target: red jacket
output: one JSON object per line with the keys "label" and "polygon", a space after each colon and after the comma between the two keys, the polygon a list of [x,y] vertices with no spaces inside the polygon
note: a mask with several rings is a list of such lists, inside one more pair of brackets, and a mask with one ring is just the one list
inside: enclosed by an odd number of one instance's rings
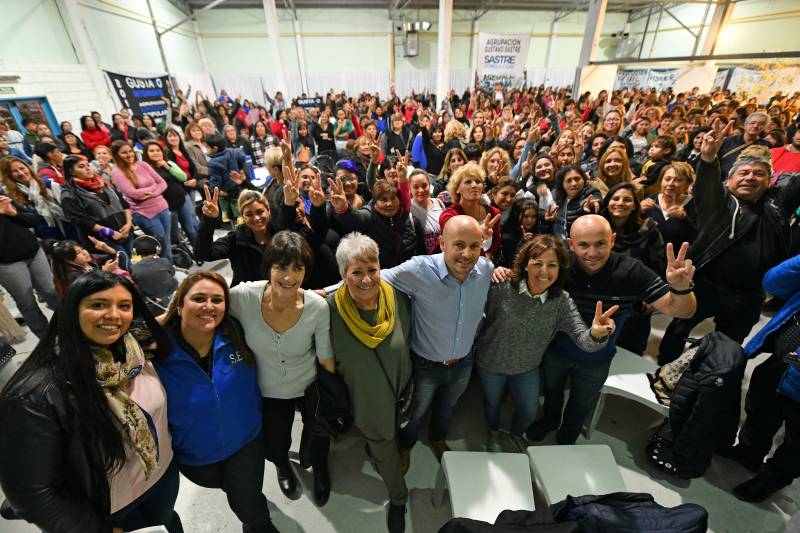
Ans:
{"label": "red jacket", "polygon": [[110,146],[111,142],[110,134],[100,129],[95,129],[93,130],[85,130],[80,133],[84,143],[89,150],[93,151],[95,147],[100,146],[98,145]]}

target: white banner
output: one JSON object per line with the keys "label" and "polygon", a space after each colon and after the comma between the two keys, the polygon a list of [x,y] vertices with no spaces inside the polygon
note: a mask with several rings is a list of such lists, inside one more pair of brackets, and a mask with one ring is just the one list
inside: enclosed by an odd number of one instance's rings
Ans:
{"label": "white banner", "polygon": [[506,86],[513,86],[522,82],[530,43],[530,34],[495,34],[480,32],[479,37],[478,62],[478,74],[482,86],[493,85],[498,82]]}
{"label": "white banner", "polygon": [[619,69],[616,75],[615,86],[615,90],[647,87],[646,86],[648,74],[648,69]]}
{"label": "white banner", "polygon": [[677,79],[677,69],[665,69],[661,70],[650,70],[648,76],[646,87],[651,88],[655,88],[658,92],[663,91],[671,87],[674,87]]}

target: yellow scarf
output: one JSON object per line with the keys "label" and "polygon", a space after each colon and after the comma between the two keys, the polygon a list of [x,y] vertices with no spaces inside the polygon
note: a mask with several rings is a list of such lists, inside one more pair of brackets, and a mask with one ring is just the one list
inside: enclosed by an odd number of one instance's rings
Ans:
{"label": "yellow scarf", "polygon": [[345,285],[341,285],[335,294],[335,302],[342,318],[348,328],[360,342],[372,349],[376,347],[393,331],[396,317],[396,308],[393,288],[387,283],[381,280],[378,297],[378,307],[376,315],[376,324],[373,326],[367,323],[360,315],[353,299]]}

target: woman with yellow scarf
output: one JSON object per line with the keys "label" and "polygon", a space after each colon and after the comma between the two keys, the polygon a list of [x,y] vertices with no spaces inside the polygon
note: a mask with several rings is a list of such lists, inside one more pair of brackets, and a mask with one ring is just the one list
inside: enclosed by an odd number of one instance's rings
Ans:
{"label": "woman with yellow scarf", "polygon": [[340,241],[336,254],[337,263],[344,282],[336,292],[326,297],[331,311],[331,342],[336,362],[336,368],[347,386],[355,420],[354,424],[366,440],[368,454],[387,488],[390,497],[387,524],[390,533],[403,532],[405,527],[405,513],[408,491],[404,481],[405,468],[401,463],[396,438],[405,401],[409,397],[412,367],[409,344],[410,326],[410,302],[407,296],[380,280],[379,248],[373,239],[359,233],[351,233]]}

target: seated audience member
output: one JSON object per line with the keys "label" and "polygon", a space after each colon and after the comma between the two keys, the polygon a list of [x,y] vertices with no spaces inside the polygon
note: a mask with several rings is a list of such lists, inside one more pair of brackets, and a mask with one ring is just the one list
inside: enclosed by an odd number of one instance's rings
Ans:
{"label": "seated audience member", "polygon": [[[451,176],[457,169],[466,164],[467,160],[466,156],[461,148],[451,148],[446,154],[441,171],[436,178],[433,184],[433,188],[432,195],[437,197],[447,190],[447,185]],[[443,203],[447,204],[450,203],[443,200]]]}
{"label": "seated audience member", "polygon": [[186,148],[186,155],[195,167],[196,171],[193,176],[197,181],[196,187],[200,192],[204,184],[208,183],[209,176],[208,163],[208,148],[204,141],[205,137],[202,129],[197,123],[191,122],[184,129],[185,138],[184,144]]}
{"label": "seated audience member", "polygon": [[537,417],[539,390],[539,367],[547,347],[558,331],[565,332],[583,351],[593,352],[604,347],[616,326],[610,317],[619,307],[614,306],[604,313],[601,302],[597,302],[591,328],[587,328],[571,298],[562,288],[569,273],[570,257],[559,239],[551,235],[537,235],[524,243],[514,260],[511,281],[491,286],[484,311],[485,318],[476,342],[477,368],[484,391],[484,411],[489,431],[487,450],[500,453],[503,449],[499,429],[499,412],[504,390],[508,385],[514,405],[514,415],[508,436],[513,451],[524,453],[527,447],[524,433]]}
{"label": "seated audience member", "polygon": [[260,266],[264,251],[274,233],[270,220],[271,211],[268,202],[259,192],[250,190],[245,191],[238,197],[238,208],[244,223],[238,225],[224,236],[214,241],[214,231],[220,214],[219,203],[219,190],[215,189],[213,195],[206,185],[204,189],[205,199],[202,209],[202,215],[198,229],[198,237],[194,248],[196,260],[211,261],[229,258],[233,275],[231,288],[245,281],[257,281],[264,278]]}
{"label": "seated audience member", "polygon": [[77,135],[71,132],[67,132],[62,134],[65,146],[62,150],[66,156],[77,156],[84,157],[88,160],[93,160],[93,155],[92,151],[88,149]]}
{"label": "seated audience member", "polygon": [[0,277],[0,284],[13,299],[26,324],[39,339],[43,338],[47,328],[48,321],[39,307],[34,289],[40,298],[49,308],[54,310],[58,302],[58,296],[54,287],[52,273],[45,253],[39,246],[38,240],[30,230],[39,223],[41,217],[31,212],[26,212],[8,196],[0,194]]}
{"label": "seated audience member", "polygon": [[70,240],[54,241],[50,247],[50,257],[53,273],[54,284],[58,295],[62,296],[75,279],[88,272],[94,272],[99,270],[129,278],[128,272],[118,266],[120,262],[115,249],[99,240],[90,237],[97,251],[104,254],[92,256],[86,249],[76,242]]}
{"label": "seated audience member", "polygon": [[[147,309],[134,285],[122,277],[104,272],[92,272],[79,277],[66,291],[41,342],[0,393],[0,425],[15,430],[0,432],[0,485],[14,513],[44,531],[128,531],[162,525],[171,533],[184,532],[174,507],[179,489],[179,473],[174,461],[167,416],[167,397],[149,357],[163,358],[169,350],[169,339]],[[134,335],[133,319],[141,320],[148,337],[147,356]]]}
{"label": "seated audience member", "polygon": [[397,437],[401,422],[396,405],[409,395],[412,375],[412,364],[410,348],[411,310],[410,298],[381,279],[378,244],[367,236],[354,232],[342,238],[337,249],[336,256],[344,283],[332,294],[327,297],[331,318],[331,342],[337,373],[341,375],[347,387],[355,419],[354,424],[366,441],[367,452],[383,481],[389,494],[387,526],[390,533],[402,533],[405,529],[405,517],[408,490],[404,480],[405,468],[397,448]]}
{"label": "seated audience member", "polygon": [[717,151],[718,160],[720,164],[720,177],[723,179],[729,176],[731,170],[742,151],[752,145],[760,145],[770,147],[768,142],[761,137],[767,125],[769,118],[767,114],[763,112],[757,111],[748,115],[744,123],[743,133],[736,135],[732,135],[732,129],[724,130],[726,135]]}
{"label": "seated audience member", "polygon": [[131,252],[133,219],[132,212],[128,203],[112,184],[108,184],[92,171],[90,165],[85,159],[77,157],[69,157],[64,160],[64,171],[67,185],[62,189],[61,200],[66,219],[73,221],[78,230],[82,246],[94,249],[90,236],[110,245],[118,251],[125,251],[129,257]]}
{"label": "seated audience member", "polygon": [[52,181],[47,184],[34,172],[30,164],[21,159],[14,157],[0,159],[0,181],[6,195],[12,198],[19,208],[39,216],[40,220],[34,229],[37,237],[62,239],[67,238],[77,238],[76,228],[68,221],[61,205],[61,186],[57,183]]}
{"label": "seated audience member", "polygon": [[0,132],[0,160],[10,157],[14,157],[28,164],[32,163],[30,158],[22,151],[9,145],[7,138],[9,134],[7,133]]}
{"label": "seated audience member", "polygon": [[599,212],[601,195],[598,190],[591,186],[592,181],[588,180],[586,174],[581,168],[574,165],[568,165],[559,169],[555,178],[555,188],[553,194],[554,203],[542,216],[542,230],[549,229],[565,243],[573,223],[580,217],[587,214],[595,214]]}
{"label": "seated audience member", "polygon": [[106,184],[111,185],[111,174],[113,170],[113,161],[111,155],[110,147],[103,145],[99,145],[93,150],[94,159],[91,160],[90,167],[94,173],[101,177]]}
{"label": "seated audience member", "polygon": [[111,147],[116,169],[112,173],[112,182],[121,192],[128,203],[133,214],[133,220],[144,232],[155,237],[161,242],[163,255],[172,263],[171,240],[171,218],[168,206],[163,194],[167,187],[166,181],[147,163],[143,161],[137,161],[135,153],[128,143],[124,141],[115,141]]}
{"label": "seated audience member", "polygon": [[683,350],[685,339],[696,325],[707,318],[714,318],[715,328],[737,342],[742,343],[758,320],[764,299],[760,281],[767,270],[782,261],[788,252],[790,239],[789,218],[800,203],[800,180],[790,180],[786,186],[769,188],[769,182],[772,171],[768,149],[758,146],[743,149],[730,169],[727,180],[723,185],[718,164],[718,152],[733,124],[729,122],[727,126],[717,128],[703,136],[702,157],[697,166],[697,177],[693,186],[698,232],[688,255],[698,270],[697,288],[698,308],[694,316],[672,321],[664,334],[659,351],[659,363],[664,364],[676,359]]}
{"label": "seated audience member", "polygon": [[696,230],[696,214],[689,190],[694,180],[694,170],[690,164],[676,161],[662,169],[660,181],[661,192],[644,199],[641,203],[641,209],[645,218],[655,220],[665,244],[671,243],[678,249],[683,242],[693,243]]}
{"label": "seated audience member", "polygon": [[4,135],[9,148],[12,148],[26,154],[28,156],[30,156],[32,152],[32,147],[30,147],[26,150],[26,145],[23,134],[16,130],[11,128],[7,119],[0,117],[0,134]]}
{"label": "seated audience member", "polygon": [[65,156],[54,143],[43,142],[36,145],[33,152],[41,159],[37,167],[37,173],[45,182],[49,181],[53,181],[63,186],[65,183],[64,173],[62,165]]}
{"label": "seated audience member", "polygon": [[[791,138],[790,143],[776,148],[772,148],[771,153],[774,174],[787,173],[800,173],[800,129],[797,129]],[[776,178],[771,181],[774,186]]]}
{"label": "seated audience member", "polygon": [[[130,271],[133,280],[147,301],[150,308],[161,307],[163,311],[169,303],[171,297],[176,291],[178,284],[174,267],[166,258],[160,257],[160,244],[158,240],[148,235],[144,235],[135,239],[133,243],[133,252],[140,257],[138,261],[132,263]],[[150,302],[155,302],[158,306],[150,305]]]}
{"label": "seated audience member", "polygon": [[212,271],[199,271],[190,275],[181,284],[164,318],[164,326],[173,341],[170,352],[166,357],[156,360],[155,367],[166,391],[169,423],[176,463],[180,472],[192,482],[203,487],[222,489],[226,494],[230,508],[242,524],[243,531],[258,533],[278,533],[271,520],[267,501],[262,491],[264,469],[261,403],[254,355],[245,342],[241,326],[229,313],[229,289],[223,277]]}
{"label": "seated audience member", "polygon": [[411,173],[410,179],[411,193],[411,212],[419,225],[423,228],[425,239],[425,253],[431,254],[440,252],[439,241],[441,230],[439,219],[445,208],[444,204],[440,199],[431,196],[432,186],[427,172],[416,170]]}
{"label": "seated audience member", "polygon": [[659,179],[662,169],[671,162],[675,154],[676,149],[675,140],[669,135],[657,137],[651,145],[648,151],[649,158],[642,167],[641,173],[638,178],[633,179],[634,182],[641,186],[642,190],[639,194],[647,195],[656,193],[659,189],[658,177]]}
{"label": "seated audience member", "polygon": [[[552,430],[558,429],[556,439],[559,444],[574,444],[587,418],[594,407],[616,351],[616,339],[635,303],[641,301],[670,316],[690,317],[695,312],[696,302],[692,289],[694,266],[684,259],[688,245],[683,246],[676,257],[668,244],[665,280],[637,259],[613,252],[614,236],[609,221],[598,215],[586,215],[577,219],[572,226],[568,242],[572,253],[573,261],[565,289],[575,302],[584,321],[590,322],[598,299],[606,306],[613,302],[621,307],[615,315],[616,330],[610,337],[606,347],[594,353],[586,353],[564,334],[558,334],[546,352],[542,365],[544,372],[544,417],[533,424],[526,434],[531,440],[540,441]],[[564,394],[567,378],[571,384],[569,399],[564,409]]]}
{"label": "seated audience member", "polygon": [[100,145],[110,146],[112,141],[110,134],[107,130],[100,127],[91,116],[85,115],[80,117],[81,130],[81,137],[86,147],[90,152],[94,150],[94,148]]}
{"label": "seated audience member", "polygon": [[508,217],[502,225],[502,241],[500,258],[497,264],[509,268],[514,264],[518,251],[539,232],[538,221],[538,203],[532,198],[524,197],[515,201],[509,209]]}

